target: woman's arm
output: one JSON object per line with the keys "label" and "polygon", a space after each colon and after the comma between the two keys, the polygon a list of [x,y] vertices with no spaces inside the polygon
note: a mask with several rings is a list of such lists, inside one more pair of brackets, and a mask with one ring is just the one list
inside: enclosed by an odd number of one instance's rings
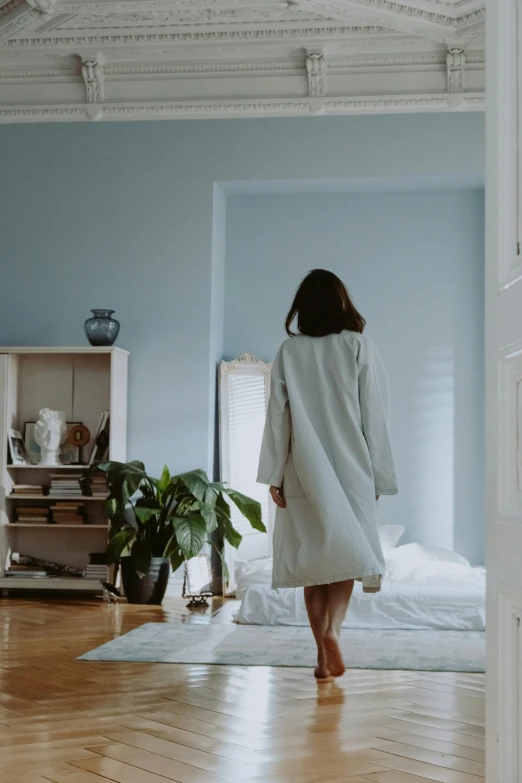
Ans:
{"label": "woman's arm", "polygon": [[388,430],[389,400],[387,374],[377,350],[369,340],[362,338],[358,359],[359,397],[363,432],[368,446],[375,482],[376,496],[397,494],[398,490],[394,464]]}
{"label": "woman's arm", "polygon": [[257,479],[259,483],[270,485],[276,488],[282,488],[284,472],[288,456],[291,433],[291,424],[287,390],[285,382],[282,358],[280,349],[272,367],[270,395],[263,438]]}

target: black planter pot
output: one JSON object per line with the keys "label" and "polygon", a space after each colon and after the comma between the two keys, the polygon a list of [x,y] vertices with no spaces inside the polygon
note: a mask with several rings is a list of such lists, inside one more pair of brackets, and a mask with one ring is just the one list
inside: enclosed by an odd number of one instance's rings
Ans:
{"label": "black planter pot", "polygon": [[130,557],[122,557],[121,562],[121,572],[124,591],[129,604],[147,604],[160,605],[165,595],[170,574],[170,558],[152,557],[148,573],[141,579],[134,569]]}

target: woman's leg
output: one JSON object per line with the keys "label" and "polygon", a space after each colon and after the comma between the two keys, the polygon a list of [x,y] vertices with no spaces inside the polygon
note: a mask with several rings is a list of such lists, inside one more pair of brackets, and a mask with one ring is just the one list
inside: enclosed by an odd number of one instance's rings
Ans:
{"label": "woman's leg", "polygon": [[324,643],[327,653],[327,664],[330,671],[333,676],[340,676],[345,672],[345,667],[339,645],[339,639],[342,623],[345,617],[353,590],[354,580],[345,580],[347,581],[338,582],[327,585],[328,622],[328,626],[324,635]]}
{"label": "woman's leg", "polygon": [[324,643],[324,638],[329,624],[328,609],[328,598],[327,585],[312,586],[305,587],[304,592],[305,602],[311,628],[317,645],[318,655],[318,665],[314,672],[317,679],[329,678],[330,674],[327,664],[327,655]]}

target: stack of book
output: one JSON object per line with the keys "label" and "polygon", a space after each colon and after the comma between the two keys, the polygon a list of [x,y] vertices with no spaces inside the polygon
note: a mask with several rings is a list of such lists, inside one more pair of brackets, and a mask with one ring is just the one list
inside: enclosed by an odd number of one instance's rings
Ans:
{"label": "stack of book", "polygon": [[12,488],[12,493],[15,495],[25,496],[30,495],[39,495],[43,496],[44,493],[42,485],[16,484],[14,484]]}
{"label": "stack of book", "polygon": [[89,564],[86,569],[85,574],[85,578],[90,579],[101,581],[108,581],[108,566],[101,564]]}
{"label": "stack of book", "polygon": [[65,501],[61,502],[57,502],[51,507],[52,517],[52,521],[54,524],[71,525],[81,525],[85,523],[85,519],[84,512],[85,512],[84,503],[80,502]]}
{"label": "stack of book", "polygon": [[49,510],[47,507],[27,506],[18,506],[16,509],[16,522],[24,524],[47,524],[49,521]]}
{"label": "stack of book", "polygon": [[94,475],[90,480],[91,496],[103,499],[107,497],[109,493],[107,482],[107,476],[103,473]]}
{"label": "stack of book", "polygon": [[5,571],[5,576],[15,578],[44,578],[49,575],[47,571],[29,566],[10,565]]}
{"label": "stack of book", "polygon": [[62,474],[51,474],[51,483],[49,493],[50,496],[75,496],[82,495],[81,481],[83,477],[81,473],[77,474],[70,474],[65,476]]}

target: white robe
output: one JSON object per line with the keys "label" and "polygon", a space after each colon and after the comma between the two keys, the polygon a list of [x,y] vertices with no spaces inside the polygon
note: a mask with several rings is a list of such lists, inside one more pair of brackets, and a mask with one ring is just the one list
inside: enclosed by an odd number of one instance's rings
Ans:
{"label": "white robe", "polygon": [[273,588],[319,585],[360,578],[365,592],[379,591],[385,567],[379,538],[376,495],[396,494],[398,490],[388,433],[388,393],[386,372],[376,348],[366,336],[350,331],[318,338],[299,335],[286,340],[281,346],[273,365],[270,395],[257,479],[261,483],[283,488],[287,507],[276,511],[273,545]]}

